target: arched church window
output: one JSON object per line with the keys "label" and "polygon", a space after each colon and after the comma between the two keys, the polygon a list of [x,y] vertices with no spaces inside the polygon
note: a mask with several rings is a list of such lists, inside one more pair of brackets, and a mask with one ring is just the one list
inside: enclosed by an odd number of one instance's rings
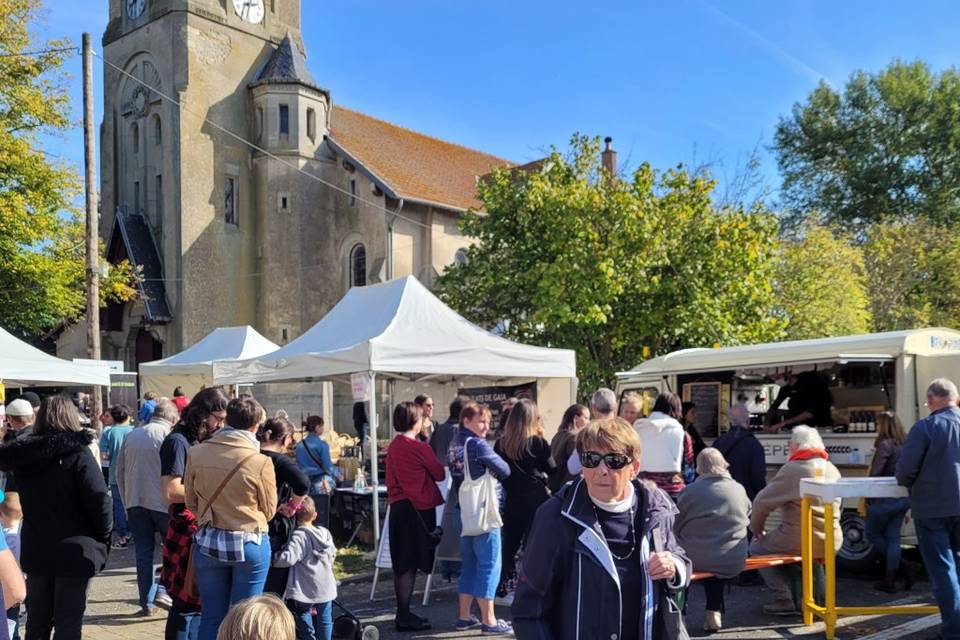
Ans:
{"label": "arched church window", "polygon": [[350,265],[350,286],[366,286],[366,251],[363,244],[357,243],[351,250],[349,259]]}
{"label": "arched church window", "polygon": [[289,135],[289,106],[284,104],[279,105],[279,135],[284,136]]}
{"label": "arched church window", "polygon": [[307,135],[312,142],[316,142],[316,111],[312,108],[308,108],[306,114],[306,119]]}
{"label": "arched church window", "polygon": [[162,124],[159,116],[154,114],[153,118],[154,132],[154,141],[155,145],[162,145]]}
{"label": "arched church window", "polygon": [[264,111],[262,107],[257,107],[256,126],[256,137],[257,141],[261,141],[263,137],[264,129]]}
{"label": "arched church window", "polygon": [[132,148],[134,153],[139,153],[139,126],[136,122],[131,125],[131,136]]}

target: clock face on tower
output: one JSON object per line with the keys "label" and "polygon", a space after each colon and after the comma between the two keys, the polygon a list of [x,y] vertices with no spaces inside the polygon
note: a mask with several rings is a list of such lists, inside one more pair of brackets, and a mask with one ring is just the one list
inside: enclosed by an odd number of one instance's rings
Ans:
{"label": "clock face on tower", "polygon": [[264,4],[264,0],[232,0],[236,14],[242,19],[253,24],[258,24],[263,20],[265,12]]}
{"label": "clock face on tower", "polygon": [[144,11],[146,0],[126,0],[127,13],[129,18],[134,19],[138,18]]}

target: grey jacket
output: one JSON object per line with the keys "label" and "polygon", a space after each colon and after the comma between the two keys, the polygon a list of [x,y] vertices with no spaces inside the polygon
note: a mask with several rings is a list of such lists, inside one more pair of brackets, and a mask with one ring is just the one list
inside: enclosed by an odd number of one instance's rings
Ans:
{"label": "grey jacket", "polygon": [[680,493],[677,503],[679,511],[674,528],[678,544],[684,549],[692,562],[694,571],[712,572],[721,578],[732,578],[743,570],[748,553],[747,529],[751,512],[751,503],[743,486],[728,475],[704,474]]}
{"label": "grey jacket", "polygon": [[311,605],[333,601],[337,596],[337,586],[333,571],[333,562],[336,555],[336,550],[330,531],[322,527],[301,527],[296,529],[288,542],[273,563],[274,567],[291,567],[284,598]]}
{"label": "grey jacket", "polygon": [[125,509],[139,507],[163,513],[167,512],[168,506],[161,493],[160,480],[161,465],[159,451],[163,441],[170,432],[172,426],[169,422],[157,419],[134,429],[125,437],[117,460],[112,462],[117,465],[117,480]]}
{"label": "grey jacket", "polygon": [[935,412],[915,424],[909,432],[897,463],[895,474],[899,484],[909,488],[911,510],[914,518],[940,518],[960,515],[960,410],[954,405]]}

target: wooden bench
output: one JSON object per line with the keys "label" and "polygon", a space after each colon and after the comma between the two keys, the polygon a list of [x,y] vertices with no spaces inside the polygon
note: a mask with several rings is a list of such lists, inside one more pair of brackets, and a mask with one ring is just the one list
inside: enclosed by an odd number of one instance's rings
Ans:
{"label": "wooden bench", "polygon": [[[759,569],[785,565],[801,563],[803,557],[790,555],[767,555],[748,557],[743,571],[751,571]],[[709,572],[699,572],[695,571],[691,579],[693,581],[709,578],[715,575]]]}

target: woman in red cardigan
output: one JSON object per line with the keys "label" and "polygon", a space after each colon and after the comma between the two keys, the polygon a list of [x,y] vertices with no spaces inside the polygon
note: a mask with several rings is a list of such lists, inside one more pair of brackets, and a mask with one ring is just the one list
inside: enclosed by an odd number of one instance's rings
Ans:
{"label": "woman in red cardigan", "polygon": [[389,541],[397,605],[395,624],[398,631],[418,631],[430,629],[429,621],[412,613],[410,607],[417,569],[427,574],[433,571],[435,544],[430,535],[436,527],[436,507],[444,502],[436,483],[444,479],[445,472],[430,446],[417,438],[421,429],[422,409],[413,402],[402,402],[395,407],[393,415],[394,428],[399,433],[389,445],[386,461],[386,481],[390,506]]}

